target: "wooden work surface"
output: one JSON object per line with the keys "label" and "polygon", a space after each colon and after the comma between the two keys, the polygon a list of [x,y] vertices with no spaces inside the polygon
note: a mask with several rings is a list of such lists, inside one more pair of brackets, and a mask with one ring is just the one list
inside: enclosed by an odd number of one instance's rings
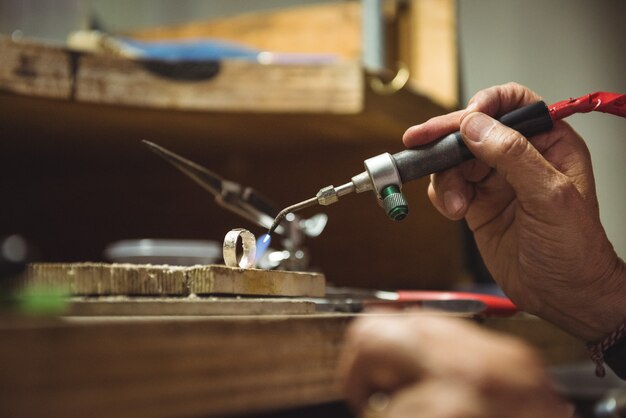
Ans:
{"label": "wooden work surface", "polygon": [[314,302],[306,300],[290,298],[226,297],[170,297],[164,298],[144,297],[106,296],[104,297],[74,297],[69,300],[62,313],[67,316],[210,316],[257,315],[282,315],[313,314],[316,310]]}
{"label": "wooden work surface", "polygon": [[23,283],[25,287],[42,287],[58,289],[73,295],[176,295],[180,296],[218,294],[276,296],[299,296],[320,297],[325,295],[325,279],[323,274],[287,271],[235,268],[222,265],[199,265],[186,267],[182,266],[129,264],[85,263],[34,263],[29,265],[28,272]]}
{"label": "wooden work surface", "polygon": [[[345,328],[355,316],[332,314],[328,315],[285,316],[214,317],[90,318],[69,317],[56,319],[0,318],[0,357],[4,363],[0,370],[0,415],[14,417],[57,416],[124,417],[221,416],[246,414],[321,403],[341,399],[340,389],[336,379],[336,368]],[[487,319],[484,326],[517,335],[539,348],[549,364],[580,360],[586,355],[583,345],[547,323],[534,318],[523,317],[506,319]]]}

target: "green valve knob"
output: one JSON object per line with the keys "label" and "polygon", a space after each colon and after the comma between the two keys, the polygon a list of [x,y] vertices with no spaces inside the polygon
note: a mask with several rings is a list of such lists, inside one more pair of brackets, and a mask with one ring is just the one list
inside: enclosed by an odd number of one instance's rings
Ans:
{"label": "green valve knob", "polygon": [[401,192],[398,186],[394,185],[384,187],[381,193],[383,208],[390,219],[397,221],[404,219],[408,214],[409,210],[407,201]]}

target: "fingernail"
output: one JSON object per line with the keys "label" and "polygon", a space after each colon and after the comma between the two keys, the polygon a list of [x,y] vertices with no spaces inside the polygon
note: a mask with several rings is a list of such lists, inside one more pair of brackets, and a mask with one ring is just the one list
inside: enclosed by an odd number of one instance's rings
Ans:
{"label": "fingernail", "polygon": [[444,193],[444,202],[445,208],[448,213],[452,215],[458,214],[463,208],[465,204],[464,197],[460,193],[453,191],[448,191]]}
{"label": "fingernail", "polygon": [[465,137],[470,140],[476,142],[481,141],[488,132],[493,126],[494,120],[482,113],[476,112],[470,115],[469,115],[462,127],[462,132]]}

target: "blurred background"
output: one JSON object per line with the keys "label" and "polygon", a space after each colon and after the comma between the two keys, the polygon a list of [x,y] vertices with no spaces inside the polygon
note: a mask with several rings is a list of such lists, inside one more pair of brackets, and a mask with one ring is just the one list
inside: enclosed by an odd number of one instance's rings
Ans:
{"label": "blurred background", "polygon": [[[268,112],[156,108],[41,97],[12,90],[6,48],[0,58],[0,150],[0,235],[22,234],[35,249],[37,261],[103,261],[106,245],[124,239],[161,238],[221,241],[228,230],[242,226],[259,235],[265,231],[215,205],[211,196],[146,150],[139,140],[147,138],[207,167],[229,179],[254,187],[282,207],[312,196],[321,186],[343,183],[363,169],[362,160],[377,154],[402,150],[401,133],[411,125],[461,106],[481,88],[510,81],[521,82],[541,94],[548,103],[600,90],[626,92],[626,54],[623,31],[626,2],[619,0],[528,0],[523,2],[495,0],[415,0],[390,2],[384,6],[386,65],[394,73],[402,61],[411,71],[411,79],[402,91],[387,96],[372,92],[365,76],[362,115],[338,115],[331,112]],[[6,42],[32,40],[56,46],[65,44],[69,34],[96,20],[107,32],[153,39],[163,35],[208,34],[223,39],[228,35],[252,47],[287,52],[336,54],[341,60],[360,60],[363,48],[359,2],[349,1],[136,1],[0,0],[0,33]],[[322,270],[334,284],[383,288],[446,288],[461,283],[488,280],[462,223],[449,222],[435,212],[426,198],[427,180],[406,186],[412,212],[407,220],[395,224],[386,218],[370,195],[351,196],[324,210],[330,221],[320,237],[307,239],[312,269]],[[624,179],[626,175],[626,120],[601,114],[587,114],[567,119],[588,142],[594,163],[602,221],[619,255],[626,255]]]}

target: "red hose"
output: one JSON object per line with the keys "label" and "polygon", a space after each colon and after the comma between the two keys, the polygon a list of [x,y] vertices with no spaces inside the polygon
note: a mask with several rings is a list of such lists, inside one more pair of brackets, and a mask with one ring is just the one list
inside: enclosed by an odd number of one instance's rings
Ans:
{"label": "red hose", "polygon": [[593,111],[608,113],[626,118],[626,94],[621,94],[606,92],[596,92],[585,95],[578,98],[561,101],[549,106],[550,115],[554,121],[562,119],[576,113],[587,113]]}

